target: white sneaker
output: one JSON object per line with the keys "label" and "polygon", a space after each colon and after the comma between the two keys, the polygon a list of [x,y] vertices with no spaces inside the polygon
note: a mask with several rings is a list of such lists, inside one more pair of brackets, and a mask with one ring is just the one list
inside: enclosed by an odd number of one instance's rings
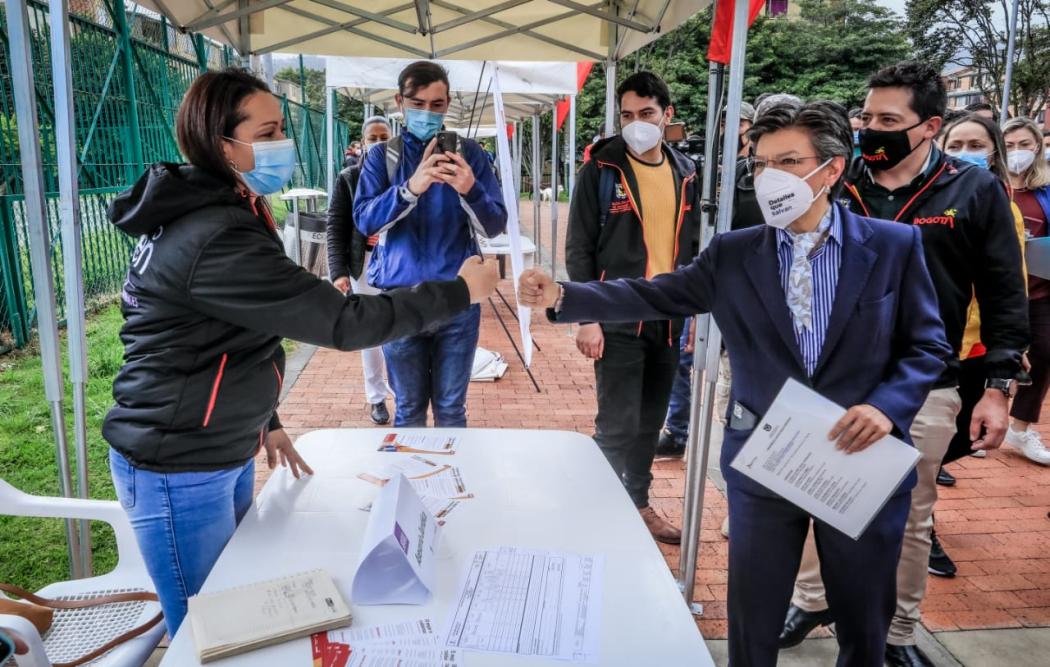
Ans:
{"label": "white sneaker", "polygon": [[1009,446],[1020,451],[1029,459],[1042,465],[1050,465],[1050,451],[1047,450],[1038,433],[1033,430],[1029,429],[1019,432],[1010,427],[1003,443]]}
{"label": "white sneaker", "polygon": [[987,450],[973,450],[970,455],[974,457],[981,458],[987,458]]}

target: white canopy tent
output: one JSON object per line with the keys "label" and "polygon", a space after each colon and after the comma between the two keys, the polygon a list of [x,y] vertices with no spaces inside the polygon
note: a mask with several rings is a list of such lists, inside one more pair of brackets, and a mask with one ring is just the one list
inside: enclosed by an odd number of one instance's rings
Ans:
{"label": "white canopy tent", "polygon": [[[452,100],[446,120],[449,125],[466,126],[469,121],[490,125],[495,122],[495,110],[490,101],[478,115],[480,103],[487,90],[491,93],[491,83],[495,65],[499,64],[504,106],[508,120],[521,120],[547,111],[555,101],[577,93],[576,66],[569,62],[498,62],[439,60],[439,64],[448,72]],[[397,92],[398,74],[414,59],[355,57],[327,57],[326,62],[326,85],[347,96],[379,108],[388,114],[396,109],[394,97]]]}
{"label": "white canopy tent", "polygon": [[202,32],[237,49],[242,56],[285,51],[319,55],[434,58],[566,61],[618,59],[655,40],[710,4],[710,0],[641,0],[588,2],[583,0],[368,0],[175,0],[143,0],[139,3],[162,13],[175,25],[186,30]]}
{"label": "white canopy tent", "polygon": [[[233,47],[244,58],[281,51],[332,56],[438,58],[513,61],[605,61],[607,133],[614,129],[616,68],[618,60],[670,31],[709,5],[711,0],[536,0],[370,0],[366,8],[357,0],[142,0],[139,4],[162,13],[178,29],[201,32]],[[26,185],[26,207],[35,283],[38,327],[47,399],[51,405],[62,493],[73,495],[66,436],[62,371],[50,264],[51,242],[45,207],[40,145],[35,139],[37,120],[33,64],[30,52],[30,29],[25,0],[5,0],[23,177]],[[694,399],[687,480],[681,583],[686,600],[691,602],[710,429],[698,437],[699,403]],[[86,344],[82,293],[66,288],[66,306],[76,422],[77,494],[87,498],[84,386],[86,379]],[[83,284],[79,264],[81,255],[75,141],[59,141],[59,167],[61,227],[68,284]],[[68,27],[68,0],[51,0],[51,60],[55,75],[55,118],[60,137],[71,137],[74,116]],[[748,2],[737,1],[726,124],[733,127],[739,120]],[[709,426],[718,346],[717,330],[712,324],[710,336],[698,326],[695,369],[699,369],[707,350],[706,422]],[[732,211],[732,175],[735,169],[735,137],[728,133],[723,152],[723,184],[718,211],[718,229],[727,229]],[[90,547],[86,525],[66,528],[74,577],[90,575]],[[709,202],[714,191],[714,169],[705,171],[704,197]],[[708,113],[708,145],[715,143],[714,107]],[[538,114],[532,114],[533,149],[540,145]],[[552,161],[552,182],[557,182],[557,159]],[[557,155],[557,137],[552,134],[552,156]],[[552,213],[556,214],[556,197],[552,197]]]}

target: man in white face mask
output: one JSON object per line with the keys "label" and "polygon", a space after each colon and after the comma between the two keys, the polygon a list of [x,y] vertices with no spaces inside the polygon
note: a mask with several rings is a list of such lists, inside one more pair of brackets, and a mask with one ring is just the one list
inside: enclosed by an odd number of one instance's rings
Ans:
{"label": "man in white face mask", "polygon": [[[787,379],[793,378],[849,410],[826,438],[848,454],[863,450],[890,433],[909,442],[909,427],[950,353],[917,229],[857,216],[833,201],[854,146],[844,107],[819,101],[798,107],[776,107],[758,116],[749,136],[754,146],[755,191],[766,224],[718,235],[690,266],[651,279],[559,284],[536,268],[522,274],[518,298],[523,304],[548,308],[548,317],[557,322],[656,320],[710,312],[722,331],[732,370],[731,406],[721,452],[722,473],[726,480],[730,521],[728,605],[729,664],[772,667],[777,663],[779,638],[811,517],[804,511],[729,467]],[[905,480],[857,541],[820,522],[814,522],[825,583],[836,614],[840,667],[882,667],[887,634],[895,605],[896,571],[915,474]]]}
{"label": "man in white face mask", "polygon": [[[700,210],[694,162],[663,142],[664,128],[674,115],[667,85],[651,72],[639,72],[626,79],[618,88],[621,134],[595,143],[577,181],[569,216],[566,249],[566,268],[573,281],[647,278],[668,273],[689,262],[695,256]],[[678,340],[684,324],[677,316],[658,321],[611,324],[588,323],[580,326],[576,341],[579,351],[595,363],[598,410],[595,421],[595,439],[622,482],[653,537],[664,543],[679,543],[680,532],[649,505],[652,463],[679,359]]]}

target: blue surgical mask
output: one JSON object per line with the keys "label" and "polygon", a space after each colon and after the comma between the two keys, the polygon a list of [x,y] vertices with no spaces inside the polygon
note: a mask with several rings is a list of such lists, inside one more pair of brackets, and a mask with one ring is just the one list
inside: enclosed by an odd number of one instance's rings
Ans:
{"label": "blue surgical mask", "polygon": [[227,137],[231,141],[252,146],[254,161],[254,168],[246,172],[238,172],[247,187],[256,195],[268,195],[281,191],[290,180],[298,163],[295,144],[292,139],[248,143]]}
{"label": "blue surgical mask", "polygon": [[984,169],[989,169],[988,153],[973,151],[960,151],[962,152],[948,153],[959,160],[973,164]]}
{"label": "blue surgical mask", "polygon": [[411,134],[421,141],[428,141],[440,131],[444,121],[444,114],[437,113],[419,109],[405,108],[404,113],[406,127]]}

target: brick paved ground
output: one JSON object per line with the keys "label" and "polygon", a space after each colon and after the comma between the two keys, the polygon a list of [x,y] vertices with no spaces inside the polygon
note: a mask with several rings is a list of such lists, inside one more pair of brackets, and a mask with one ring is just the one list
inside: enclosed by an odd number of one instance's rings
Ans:
{"label": "brick paved ground", "polygon": [[[937,509],[937,530],[946,549],[959,565],[959,577],[949,580],[931,577],[922,620],[931,632],[974,629],[1050,626],[1050,470],[1031,463],[1010,451],[1002,451],[983,459],[969,458],[949,466],[960,482],[955,488],[942,489]],[[480,345],[502,353],[511,365],[506,377],[495,383],[472,383],[468,395],[469,424],[478,427],[562,429],[591,434],[595,407],[592,366],[577,353],[567,327],[555,327],[541,320],[533,325],[534,336],[542,351],[535,352],[533,372],[543,391],[537,395],[488,303],[484,306]],[[293,437],[316,428],[369,426],[359,354],[318,350],[281,406],[280,415]],[[719,491],[708,484],[702,526],[700,566],[696,574],[695,597],[705,605],[705,615],[698,623],[705,638],[726,637],[726,570],[727,544],[718,531],[727,504]],[[656,463],[652,502],[659,512],[677,523],[681,519],[684,471],[682,462],[663,461]],[[660,545],[671,569],[677,573],[679,548]],[[508,309],[495,301],[512,332],[517,329]],[[506,281],[500,288],[510,300],[513,287]],[[531,209],[524,209],[527,229],[531,229]],[[259,483],[268,476],[265,466],[259,466]],[[1050,428],[1040,430],[1050,443]]]}

